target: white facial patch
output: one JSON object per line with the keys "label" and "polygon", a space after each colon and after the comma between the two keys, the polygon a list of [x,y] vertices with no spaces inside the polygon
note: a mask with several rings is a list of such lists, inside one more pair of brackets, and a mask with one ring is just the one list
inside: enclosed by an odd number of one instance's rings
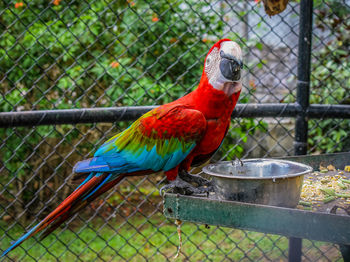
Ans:
{"label": "white facial patch", "polygon": [[220,50],[222,50],[225,54],[229,54],[234,56],[235,57],[239,60],[242,60],[242,52],[240,47],[236,42],[230,41],[225,41],[221,43],[221,47]]}
{"label": "white facial patch", "polygon": [[219,50],[218,48],[214,48],[208,56],[207,55],[205,66],[205,71],[209,80],[215,75],[218,73],[219,68],[218,66],[220,62],[220,57]]}

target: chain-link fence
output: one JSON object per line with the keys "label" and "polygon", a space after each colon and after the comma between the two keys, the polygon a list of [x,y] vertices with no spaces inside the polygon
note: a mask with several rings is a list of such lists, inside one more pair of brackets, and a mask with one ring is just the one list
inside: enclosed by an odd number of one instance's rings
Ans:
{"label": "chain-link fence", "polygon": [[[229,133],[215,159],[285,156],[294,154],[296,103],[299,29],[299,1],[291,1],[283,13],[270,18],[259,1],[199,1],[191,0],[141,1],[137,0],[119,1],[18,1],[1,1],[0,7],[0,107],[2,112],[34,111],[16,118],[9,113],[0,132],[2,142],[0,146],[0,252],[26,230],[38,222],[73,190],[70,180],[73,174],[71,169],[77,161],[87,158],[106,140],[129,125],[130,121],[149,108],[133,106],[151,106],[166,103],[176,99],[196,87],[200,78],[204,57],[212,44],[224,36],[239,42],[244,51],[244,88]],[[82,261],[136,261],[147,260],[158,261],[171,260],[177,250],[178,243],[175,225],[162,216],[162,200],[157,190],[165,180],[161,175],[125,179],[121,184],[41,242],[35,239],[28,240],[5,258],[14,261],[54,261],[67,259]],[[350,4],[348,0],[318,1],[314,2],[311,60],[310,104],[350,104],[350,61],[348,52],[350,41]],[[216,227],[209,228],[187,222],[183,227],[183,249],[178,260],[201,261],[205,260],[224,261],[275,261],[286,260],[288,256],[288,239],[280,236]],[[341,111],[328,107],[316,113],[318,119],[310,119],[307,142],[309,153],[322,153],[345,151],[350,149],[350,140],[347,133],[350,128],[350,120],[340,119]],[[308,261],[339,261],[341,257],[337,245],[305,240],[303,244],[303,260]],[[258,109],[248,115],[249,103],[257,103]],[[70,111],[42,111],[42,110],[73,109]],[[271,106],[270,111],[263,107],[267,102]],[[72,110],[91,107],[93,110]],[[115,107],[100,111],[101,107]]]}

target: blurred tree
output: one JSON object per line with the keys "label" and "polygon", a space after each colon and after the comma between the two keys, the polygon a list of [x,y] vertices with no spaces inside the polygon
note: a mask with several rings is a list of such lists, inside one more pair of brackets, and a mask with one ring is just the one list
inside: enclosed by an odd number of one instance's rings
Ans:
{"label": "blurred tree", "polygon": [[[223,17],[224,5],[214,5],[215,1],[171,0],[165,2],[144,0],[140,1],[125,0],[109,1],[34,1],[10,3],[4,1],[0,3],[0,84],[1,90],[0,111],[9,111],[82,108],[101,106],[126,106],[163,104],[176,99],[193,89],[199,81],[205,55],[212,44],[223,35],[225,23]],[[3,165],[0,169],[0,184],[12,183],[5,187],[11,190],[4,192],[9,203],[16,197],[15,205],[10,205],[12,211],[21,214],[23,210],[30,210],[29,216],[44,206],[49,209],[56,204],[54,200],[47,207],[45,202],[52,193],[62,189],[61,184],[72,171],[72,166],[79,159],[92,153],[103,141],[106,130],[110,131],[112,124],[97,127],[93,125],[82,125],[77,128],[70,125],[42,126],[30,128],[0,129],[0,136],[3,141],[0,152]],[[232,147],[241,136],[245,142],[247,136],[245,131],[254,132],[254,120],[242,121],[241,127],[236,127],[235,137],[226,141],[223,147],[231,155],[242,154],[242,147]],[[117,128],[122,129],[129,123],[118,123]],[[59,193],[62,197],[70,191],[66,188]],[[231,32],[229,37],[234,40],[238,37]]]}

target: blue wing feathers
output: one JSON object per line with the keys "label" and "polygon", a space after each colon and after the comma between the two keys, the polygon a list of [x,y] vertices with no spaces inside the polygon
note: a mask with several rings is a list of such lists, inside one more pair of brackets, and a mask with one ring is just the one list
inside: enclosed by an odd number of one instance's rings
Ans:
{"label": "blue wing feathers", "polygon": [[184,153],[181,148],[173,152],[164,156],[159,155],[155,145],[151,150],[147,150],[145,146],[137,156],[131,152],[123,151],[115,152],[114,154],[110,154],[103,156],[94,157],[77,163],[74,168],[74,172],[78,173],[99,172],[128,173],[138,171],[151,169],[157,172],[161,170],[167,171],[175,167],[184,160],[191,150],[194,148],[195,144],[191,145]]}
{"label": "blue wing feathers", "polygon": [[[183,161],[193,149],[196,145],[197,138],[190,141],[184,141],[183,137],[177,137],[173,136],[165,139],[160,137],[156,139],[150,137],[141,131],[142,127],[148,129],[152,128],[153,122],[142,121],[136,121],[132,125],[103,144],[96,152],[93,158],[77,163],[74,169],[77,173],[99,172],[128,173],[145,170],[153,170],[156,172],[162,170],[167,171],[173,169]],[[178,115],[177,111],[165,109],[163,117],[168,117],[172,121],[180,121],[183,125],[183,121],[187,121],[192,120],[194,115],[203,120],[204,116],[198,111],[196,115],[192,110],[188,110],[182,107],[178,110],[183,110],[183,118],[174,117],[174,114]],[[197,127],[199,134],[206,127],[205,123]],[[169,128],[165,123],[163,128]],[[157,114],[155,111],[150,117]],[[147,119],[147,115],[143,120]],[[153,146],[149,143],[154,143]],[[167,121],[162,122],[167,123]]]}
{"label": "blue wing feathers", "polygon": [[73,171],[76,173],[85,173],[98,171],[101,172],[108,172],[109,170],[109,165],[108,167],[107,163],[93,164],[93,158],[91,158],[86,160],[80,161],[74,166]]}

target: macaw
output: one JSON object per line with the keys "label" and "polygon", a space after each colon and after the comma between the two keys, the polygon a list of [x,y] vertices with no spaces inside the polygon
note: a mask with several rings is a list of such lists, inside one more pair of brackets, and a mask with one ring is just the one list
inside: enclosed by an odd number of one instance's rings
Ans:
{"label": "macaw", "polygon": [[[164,189],[174,188],[183,189],[185,193],[190,194],[204,192],[206,187],[195,187],[189,183],[196,176],[188,174],[190,168],[205,162],[218,150],[229,128],[231,114],[238,100],[242,86],[241,81],[242,53],[238,44],[228,39],[222,39],[213,45],[206,56],[202,75],[199,85],[196,90],[173,102],[158,107],[144,114],[125,130],[108,140],[97,150],[92,158],[78,162],[74,168],[76,174],[75,179],[82,182],[56,209],[3,252],[2,257],[29,238],[45,229],[41,236],[44,238],[71,217],[103,193],[110,189],[128,176],[148,175],[163,171],[170,182]],[[200,184],[206,180],[197,176],[195,180]]]}

